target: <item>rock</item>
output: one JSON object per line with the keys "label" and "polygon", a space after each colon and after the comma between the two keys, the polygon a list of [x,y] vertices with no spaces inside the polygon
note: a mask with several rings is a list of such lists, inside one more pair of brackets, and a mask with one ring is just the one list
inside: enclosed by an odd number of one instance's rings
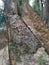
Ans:
{"label": "rock", "polygon": [[[11,16],[11,18],[10,18],[10,22],[12,22],[15,19],[16,21],[14,23],[10,24],[12,27],[11,27],[11,36],[12,36],[12,39],[14,43],[17,43],[15,45],[17,50],[19,50],[19,52],[18,53],[21,53],[20,55],[22,55],[22,54],[28,54],[29,53],[29,54],[32,54],[37,51],[36,51],[39,48],[39,45],[40,45],[39,41],[36,38],[32,32],[26,27],[26,25],[23,23],[23,21],[18,17],[18,20],[17,17],[14,16],[15,15]],[[14,27],[12,25],[14,25]],[[13,20],[12,20],[13,19]],[[14,29],[13,29],[14,28]]]}
{"label": "rock", "polygon": [[21,20],[19,16],[15,15],[13,15],[9,14],[8,17],[8,21],[10,22],[11,32],[11,39],[12,39],[15,50],[17,58],[16,56],[16,61],[17,59],[21,59],[20,56],[22,56],[26,54],[29,54],[27,55],[35,53],[39,47],[40,43],[34,35],[28,28],[27,26],[26,28],[26,26],[22,20]]}

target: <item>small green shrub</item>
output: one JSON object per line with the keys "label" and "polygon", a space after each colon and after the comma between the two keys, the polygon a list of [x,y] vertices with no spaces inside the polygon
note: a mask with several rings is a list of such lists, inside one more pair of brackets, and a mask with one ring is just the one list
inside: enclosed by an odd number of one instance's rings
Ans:
{"label": "small green shrub", "polygon": [[40,55],[38,59],[38,65],[42,65],[43,59],[44,61],[43,55]]}

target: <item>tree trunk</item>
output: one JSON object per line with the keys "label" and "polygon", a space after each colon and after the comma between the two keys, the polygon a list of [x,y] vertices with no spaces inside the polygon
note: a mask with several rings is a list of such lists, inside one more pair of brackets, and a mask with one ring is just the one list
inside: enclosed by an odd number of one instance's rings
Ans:
{"label": "tree trunk", "polygon": [[10,17],[11,17],[16,14],[17,14],[17,10],[16,5],[17,5],[15,1],[13,0],[5,0],[4,4],[5,8],[5,12],[4,15],[5,13],[5,18],[6,22],[7,32],[8,44],[9,55],[9,59],[10,65],[16,65],[16,56],[15,52],[16,52],[14,47],[11,45],[14,44],[11,40],[11,30],[10,21]]}
{"label": "tree trunk", "polygon": [[43,48],[44,46],[46,50],[49,54],[49,31],[45,25],[44,23],[43,25],[43,23],[37,15],[29,5],[29,4],[23,1],[23,9],[24,7],[22,14],[22,18],[25,22],[30,28],[32,31],[40,41],[43,46]]}
{"label": "tree trunk", "polygon": [[49,5],[49,0],[42,0],[43,4],[43,8],[41,9],[43,9],[42,14],[43,12],[43,20],[46,25],[48,25],[49,23],[48,24],[49,18],[49,9],[48,11],[49,7],[48,3]]}

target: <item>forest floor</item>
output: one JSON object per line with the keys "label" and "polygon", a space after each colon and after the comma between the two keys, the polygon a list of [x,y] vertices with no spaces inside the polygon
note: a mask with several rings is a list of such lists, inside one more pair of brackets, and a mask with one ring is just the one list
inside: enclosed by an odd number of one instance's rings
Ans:
{"label": "forest floor", "polygon": [[[32,56],[33,55],[26,55],[22,57],[21,56],[22,62],[16,62],[17,64],[15,65],[49,65],[49,55],[46,53],[44,48],[42,47],[38,49],[36,53]],[[8,58],[9,60],[8,51],[8,46],[6,46],[6,47],[0,50],[0,65],[9,65],[9,63]]]}

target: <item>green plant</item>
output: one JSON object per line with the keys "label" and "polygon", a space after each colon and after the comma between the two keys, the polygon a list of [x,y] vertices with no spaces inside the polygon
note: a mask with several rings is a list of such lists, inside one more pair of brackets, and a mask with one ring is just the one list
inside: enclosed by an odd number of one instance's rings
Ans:
{"label": "green plant", "polygon": [[42,17],[42,13],[40,7],[39,0],[35,0],[32,7],[37,14],[39,16],[40,16],[41,19]]}
{"label": "green plant", "polygon": [[43,59],[44,61],[43,55],[40,55],[38,58],[38,65],[42,65]]}

